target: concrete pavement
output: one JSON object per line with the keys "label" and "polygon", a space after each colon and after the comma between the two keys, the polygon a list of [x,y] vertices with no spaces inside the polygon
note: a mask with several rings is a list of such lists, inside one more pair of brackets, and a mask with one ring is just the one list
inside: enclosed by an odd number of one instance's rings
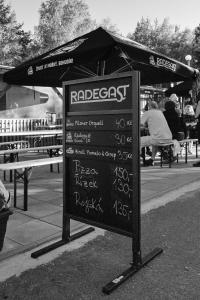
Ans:
{"label": "concrete pavement", "polygon": [[[34,260],[30,258],[30,251],[24,254],[0,263],[0,278],[1,282],[4,272],[10,278],[0,284],[0,299],[19,300],[30,300],[34,299],[43,300],[96,300],[105,299],[119,300],[123,299],[130,300],[134,299],[141,300],[193,300],[200,299],[199,281],[200,277],[199,235],[200,203],[200,190],[185,193],[174,201],[142,215],[142,254],[146,254],[156,247],[161,247],[164,252],[153,260],[136,274],[130,278],[109,295],[104,295],[101,288],[130,266],[131,260],[131,239],[120,235],[98,229],[92,233],[41,257]],[[11,273],[17,275],[11,277]]]}
{"label": "concrete pavement", "polygon": [[[27,212],[16,208],[13,215],[9,218],[4,246],[3,250],[0,253],[0,260],[23,252],[33,248],[45,242],[61,237],[62,229],[62,195],[63,185],[62,176],[63,174],[61,165],[61,172],[57,174],[57,169],[54,165],[54,172],[50,174],[49,166],[34,168],[30,180],[28,194],[28,203],[29,207]],[[153,207],[155,208],[174,199],[189,190],[197,190],[200,182],[200,175],[199,168],[192,167],[192,163],[196,161],[195,156],[191,156],[187,165],[183,158],[178,163],[173,163],[172,168],[168,168],[167,164],[161,169],[157,158],[157,166],[141,168],[141,194],[142,212],[146,212]],[[17,187],[17,203],[19,207],[23,207],[23,183]],[[71,221],[71,232],[75,231],[84,226],[84,224],[75,221]],[[11,196],[13,193],[13,183],[6,182],[6,186],[11,192]],[[39,154],[27,154],[24,159],[28,159]]]}
{"label": "concrete pavement", "polygon": [[[57,239],[61,236],[62,208],[62,173],[50,173],[48,167],[45,169],[35,168],[32,175],[29,188],[29,211],[25,212],[17,209],[14,214],[9,219],[4,248],[0,255],[0,281],[4,279],[21,272],[27,269],[34,268],[39,265],[50,261],[64,252],[80,247],[89,240],[105,234],[104,230],[97,229],[95,233],[91,234],[87,237],[81,239],[70,245],[67,245],[47,255],[36,261],[31,259],[28,250],[32,249],[46,242]],[[188,164],[184,164],[184,160],[180,160],[178,164],[173,163],[172,168],[165,166],[161,169],[158,163],[152,167],[141,168],[141,191],[142,213],[145,214],[154,208],[157,208],[166,204],[179,198],[184,198],[189,193],[193,193],[198,192],[200,184],[200,168],[195,168],[191,166],[196,160],[193,155],[189,160]],[[73,222],[72,227],[72,231],[76,231],[84,225],[77,222]],[[23,267],[17,264],[23,257],[28,258]],[[8,265],[16,265],[18,266],[9,271],[5,275],[5,270],[8,269]],[[12,191],[12,184],[7,185]],[[19,191],[22,197],[22,186]],[[26,252],[25,256],[20,256],[20,254]],[[91,299],[89,298],[76,298],[79,299]],[[65,298],[69,300],[74,298]]]}

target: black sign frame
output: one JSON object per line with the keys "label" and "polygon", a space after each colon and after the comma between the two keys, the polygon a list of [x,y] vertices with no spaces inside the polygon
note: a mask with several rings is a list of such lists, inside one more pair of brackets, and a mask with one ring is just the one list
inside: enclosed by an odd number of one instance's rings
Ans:
{"label": "black sign frame", "polygon": [[[134,212],[132,215],[132,225],[131,232],[126,232],[125,230],[117,228],[101,223],[89,220],[85,218],[67,213],[67,201],[64,205],[64,211],[66,211],[66,219],[70,218],[105,229],[121,234],[132,237],[134,236],[134,261],[140,252],[140,239],[141,241],[140,232],[140,186],[139,145],[139,125],[140,121],[139,119],[140,115],[139,113],[140,109],[139,104],[139,72],[129,72],[118,74],[97,77],[70,81],[63,83],[64,89],[64,124],[66,124],[67,118],[73,116],[85,116],[89,117],[95,115],[104,115],[111,114],[109,115],[130,114],[133,126],[131,126],[131,133],[134,138],[134,143],[132,143],[131,152],[134,153],[134,158],[131,163],[133,172],[132,185],[134,188],[134,202],[132,196],[132,204],[131,206]],[[103,83],[105,82],[112,82],[117,79],[119,83],[122,80],[126,79],[130,84],[131,101],[125,109],[116,109],[110,110],[107,109],[91,111],[70,111],[70,99],[69,93],[72,86],[82,85],[90,83],[90,85],[97,82]],[[70,190],[69,181],[70,176],[69,163],[69,159],[64,155],[64,196],[66,202],[70,197]],[[65,142],[63,148],[65,153],[68,146]],[[66,128],[64,128],[63,136],[66,136],[67,132]],[[113,108],[115,107],[119,103],[114,103]]]}

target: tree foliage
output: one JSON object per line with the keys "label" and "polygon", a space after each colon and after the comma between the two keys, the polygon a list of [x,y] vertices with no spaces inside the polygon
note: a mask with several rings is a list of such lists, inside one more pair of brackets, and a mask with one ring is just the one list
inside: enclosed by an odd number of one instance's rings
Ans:
{"label": "tree foliage", "polygon": [[4,0],[0,0],[0,64],[9,65],[16,65],[23,61],[24,59],[28,57],[28,47],[31,41],[30,32],[25,32],[22,28],[24,24],[18,24],[16,20],[16,16],[14,12],[11,11],[10,5],[5,5]]}
{"label": "tree foliage", "polygon": [[112,32],[113,33],[119,33],[119,29],[117,28],[116,24],[112,24],[112,23],[110,18],[105,18],[97,25],[95,26],[99,27],[100,26],[106,30],[108,30]]}
{"label": "tree foliage", "polygon": [[88,7],[83,0],[50,0],[41,3],[39,24],[36,30],[37,39],[41,46],[41,50],[44,51],[51,49],[91,30],[95,27],[95,22],[91,20]]}
{"label": "tree foliage", "polygon": [[149,18],[142,18],[137,24],[136,28],[134,32],[129,34],[129,38],[130,38],[147,46],[156,51],[185,63],[185,56],[192,53],[193,45],[192,40],[193,42],[193,34],[191,30],[187,29],[181,31],[177,25],[171,25],[166,17],[160,25],[157,19],[152,23]]}
{"label": "tree foliage", "polygon": [[193,47],[193,54],[195,66],[200,69],[200,24],[195,28],[194,32]]}
{"label": "tree foliage", "polygon": [[[12,65],[16,65],[29,58],[49,50],[90,31],[99,26],[118,34],[119,30],[115,24],[113,24],[109,18],[105,18],[99,23],[92,19],[89,12],[89,8],[84,0],[44,0],[41,4],[39,14],[40,14],[38,26],[35,26],[35,31],[33,35],[29,32],[23,31],[23,24],[17,23],[15,14],[11,9],[10,5],[6,5],[4,0],[0,0],[0,64]],[[173,58],[186,63],[185,58],[186,54],[191,54],[193,58],[191,65],[200,68],[200,25],[195,28],[194,32],[188,29],[182,30],[176,25],[171,25],[166,17],[160,24],[156,18],[153,22],[148,18],[142,18],[137,23],[136,27],[133,32],[128,35],[128,37],[151,48],[156,51]]]}

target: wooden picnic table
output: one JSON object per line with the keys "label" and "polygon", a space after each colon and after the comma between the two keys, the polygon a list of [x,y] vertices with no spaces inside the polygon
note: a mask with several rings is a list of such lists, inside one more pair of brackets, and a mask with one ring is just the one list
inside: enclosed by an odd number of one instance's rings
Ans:
{"label": "wooden picnic table", "polygon": [[[0,150],[0,155],[3,155],[4,157],[3,163],[9,163],[14,162],[19,160],[18,155],[21,153],[40,151],[45,151],[46,149],[49,156],[50,157],[59,156],[59,151],[64,147],[61,145],[50,145],[50,146],[32,147],[22,148],[18,149],[14,149]],[[10,182],[12,182],[12,170],[10,170]],[[50,166],[50,170],[52,173],[53,169],[53,167],[51,164]],[[6,173],[4,170],[4,180],[6,180]],[[59,167],[58,170],[59,172]]]}
{"label": "wooden picnic table", "polygon": [[45,158],[41,159],[37,159],[25,161],[15,162],[0,164],[0,170],[3,171],[14,170],[14,207],[17,207],[17,183],[18,181],[22,181],[24,185],[24,199],[23,210],[26,211],[28,210],[28,184],[30,180],[30,173],[33,167],[39,167],[47,165],[58,164],[63,162],[63,157],[59,157]]}
{"label": "wooden picnic table", "polygon": [[43,136],[50,134],[55,135],[55,136],[63,133],[62,129],[56,129],[54,130],[42,130],[26,131],[12,132],[8,132],[4,133],[6,132],[1,133],[0,131],[0,138],[5,137],[9,137],[24,136],[41,135],[45,135]]}
{"label": "wooden picnic table", "polygon": [[20,148],[27,147],[28,145],[28,141],[26,140],[19,140],[15,141],[10,141],[4,142],[0,142],[0,147],[3,146],[7,146],[10,148],[8,149],[13,149],[19,146]]}
{"label": "wooden picnic table", "polygon": [[[198,158],[198,139],[194,138],[195,139],[191,138],[186,139],[188,138],[178,141],[181,147],[182,145],[185,149],[185,163],[187,163],[188,159],[188,153],[189,143],[193,143],[195,144],[196,154],[196,158]],[[177,163],[178,161],[178,155],[177,157]]]}
{"label": "wooden picnic table", "polygon": [[57,137],[61,135],[62,135],[62,130],[38,130],[34,131],[31,131],[32,134],[25,135],[25,138],[30,142],[32,138],[32,144],[36,147],[41,145],[43,139],[51,137],[53,138],[55,135],[55,140],[57,140]]}
{"label": "wooden picnic table", "polygon": [[0,155],[11,154],[19,153],[23,153],[33,151],[38,151],[43,150],[41,151],[48,150],[46,151],[50,150],[50,152],[53,150],[60,149],[64,146],[62,145],[49,145],[49,146],[33,147],[29,147],[16,149],[12,149],[0,150]]}

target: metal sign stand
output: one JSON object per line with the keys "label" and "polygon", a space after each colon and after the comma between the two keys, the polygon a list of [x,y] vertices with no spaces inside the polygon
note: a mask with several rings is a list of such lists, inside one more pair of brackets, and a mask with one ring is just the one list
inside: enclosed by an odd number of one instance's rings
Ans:
{"label": "metal sign stand", "polygon": [[[127,76],[131,78],[131,82],[130,86],[132,86],[130,96],[129,94],[131,100],[126,108],[131,117],[132,125],[132,130],[131,134],[132,140],[132,148],[130,152],[132,164],[132,187],[134,187],[131,196],[130,201],[132,212],[130,223],[129,234],[128,236],[132,237],[132,259],[131,266],[126,270],[116,277],[101,289],[105,294],[109,294],[130,277],[133,275],[146,265],[157,256],[162,253],[163,249],[156,248],[142,259],[141,252],[141,217],[140,184],[140,109],[139,96],[140,84],[139,72],[128,72],[124,75],[118,75],[118,79]],[[35,258],[82,236],[94,230],[94,228],[90,227],[74,235],[70,236],[70,218],[80,220],[94,226],[94,221],[91,219],[85,219],[76,212],[71,215],[67,203],[71,197],[70,192],[70,183],[69,179],[72,172],[70,169],[70,158],[66,156],[66,148],[67,150],[66,141],[66,117],[69,116],[69,103],[66,103],[69,95],[69,85],[84,83],[88,84],[88,82],[99,81],[96,79],[87,79],[87,80],[68,82],[64,88],[64,113],[63,140],[64,166],[63,191],[63,223],[62,240],[57,242],[31,254],[31,257]],[[104,224],[98,221],[95,226],[98,226],[110,230],[109,224]],[[109,80],[115,78],[115,76],[105,76],[98,80]],[[121,228],[116,228],[116,232],[123,234]],[[82,111],[75,115],[83,115]],[[119,111],[119,115],[122,113],[123,109]]]}

